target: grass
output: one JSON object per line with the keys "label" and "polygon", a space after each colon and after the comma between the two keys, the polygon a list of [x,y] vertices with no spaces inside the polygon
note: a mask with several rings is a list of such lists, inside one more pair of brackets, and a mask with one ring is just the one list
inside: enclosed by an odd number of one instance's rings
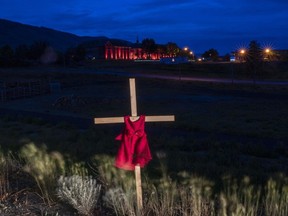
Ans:
{"label": "grass", "polygon": [[41,196],[46,204],[50,205],[55,202],[55,198],[54,191],[56,190],[55,186],[59,176],[65,172],[65,163],[62,155],[57,152],[53,152],[49,154],[47,152],[46,146],[37,147],[33,143],[29,143],[22,147],[19,154],[20,157],[23,158],[24,162],[23,170],[31,175],[35,180],[40,191]]}
{"label": "grass", "polygon": [[[202,84],[184,82],[137,79],[138,113],[146,113],[150,115],[167,114],[175,114],[177,120],[172,123],[150,123],[145,126],[154,160],[142,171],[144,206],[142,215],[205,215],[288,215],[288,170],[287,99],[287,89],[266,87]],[[87,177],[92,176],[102,188],[98,203],[90,209],[86,206],[86,214],[136,215],[134,173],[116,169],[113,164],[117,149],[114,138],[122,129],[121,125],[98,125],[82,130],[66,123],[52,124],[45,120],[31,117],[1,116],[0,121],[0,194],[3,207],[0,212],[4,214],[8,200],[24,189],[39,194],[45,204],[51,207],[64,202],[57,197],[56,190],[61,176],[69,177],[76,176]],[[92,93],[87,96],[87,107],[75,108],[65,107],[66,111],[89,117],[129,114],[129,97],[126,79],[119,77],[110,78],[105,76],[94,76],[89,81],[95,84]],[[87,84],[87,77],[79,76],[80,83]],[[79,86],[74,88],[76,94],[84,90]],[[71,86],[66,79],[66,87]],[[72,81],[77,79],[71,75]],[[17,184],[22,186],[17,188]]]}
{"label": "grass", "polygon": [[[228,144],[218,143],[212,142],[201,147],[203,152],[206,148],[207,154],[201,153],[199,156],[199,147],[195,147],[197,151],[193,155],[193,152],[176,155],[162,150],[154,155],[153,165],[149,165],[148,168],[143,170],[143,186],[145,206],[143,214],[168,215],[260,215],[259,211],[266,215],[283,215],[287,214],[287,178],[285,174],[279,175],[274,171],[274,175],[260,160],[257,165],[257,158],[252,159],[246,156],[245,160],[250,162],[245,166],[242,161],[237,161],[240,157],[238,151],[241,150],[241,145],[235,147]],[[106,192],[103,198],[104,206],[111,208],[119,215],[135,215],[135,189],[133,173],[124,171],[117,169],[113,166],[114,157],[107,154],[94,154],[90,161],[88,166],[84,164],[73,162],[70,157],[66,155],[71,166],[65,166],[64,173],[75,174],[80,174],[84,176],[88,176],[89,172],[99,179]],[[48,153],[44,148],[37,148],[28,143],[29,148],[25,146],[21,148],[30,150],[33,154],[27,157],[40,167],[47,159],[52,166],[48,169],[36,169],[37,171],[35,180],[42,192],[51,184],[55,186],[55,180],[60,174],[54,164],[53,153]],[[24,162],[22,170],[32,172],[24,168],[31,163]],[[266,159],[273,163],[275,158],[270,159],[268,156]],[[42,185],[38,183],[39,179],[45,180]],[[58,158],[65,158],[58,152]],[[41,193],[43,197],[47,197],[45,193]],[[245,173],[250,175],[242,177]],[[90,135],[85,133],[85,137]],[[166,138],[162,140],[166,143]],[[50,186],[50,192],[53,191]],[[51,172],[54,177],[51,177]],[[67,130],[67,128],[61,130]]]}
{"label": "grass", "polygon": [[11,163],[11,159],[10,158],[5,156],[1,150],[0,152],[0,188],[0,200],[5,200],[6,197],[9,196],[10,190],[10,185],[8,177],[10,168],[13,163]]}

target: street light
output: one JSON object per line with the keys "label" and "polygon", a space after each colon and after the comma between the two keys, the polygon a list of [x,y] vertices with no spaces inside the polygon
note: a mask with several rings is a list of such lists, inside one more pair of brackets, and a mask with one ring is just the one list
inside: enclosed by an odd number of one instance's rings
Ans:
{"label": "street light", "polygon": [[265,60],[269,61],[270,59],[271,54],[272,56],[271,49],[269,48],[267,48],[263,51],[265,52],[264,59]]}
{"label": "street light", "polygon": [[193,51],[191,51],[189,52],[191,56],[191,60],[194,60],[194,55]]}
{"label": "street light", "polygon": [[245,57],[244,59],[246,52],[246,50],[244,49],[242,49],[238,52],[240,53],[239,58],[240,62],[244,61]]}
{"label": "street light", "polygon": [[184,47],[182,53],[182,57],[186,57],[189,58],[189,47],[185,46],[187,47]]}

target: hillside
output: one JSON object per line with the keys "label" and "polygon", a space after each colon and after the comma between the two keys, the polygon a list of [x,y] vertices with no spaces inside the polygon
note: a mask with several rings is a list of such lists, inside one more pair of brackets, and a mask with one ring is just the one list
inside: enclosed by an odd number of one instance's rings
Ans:
{"label": "hillside", "polygon": [[83,37],[79,36],[69,33],[55,30],[44,27],[38,27],[2,19],[0,19],[0,47],[5,46],[3,45],[8,45],[14,48],[20,45],[30,45],[36,42],[47,42],[53,47],[57,50],[61,51],[65,51],[68,47],[74,47],[81,43],[86,42],[93,42],[98,41],[98,43],[105,41],[110,39],[106,37]]}

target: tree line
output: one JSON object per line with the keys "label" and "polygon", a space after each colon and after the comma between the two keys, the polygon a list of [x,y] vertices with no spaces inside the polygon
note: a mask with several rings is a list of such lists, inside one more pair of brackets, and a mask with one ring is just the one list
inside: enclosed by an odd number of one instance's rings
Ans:
{"label": "tree line", "polygon": [[[71,64],[81,62],[86,60],[87,54],[87,48],[82,44],[72,48],[67,49],[65,52],[60,52],[55,50],[46,42],[42,41],[38,41],[29,46],[27,45],[20,45],[14,49],[11,46],[7,45],[0,47],[0,66],[4,67],[17,66],[22,66],[34,64],[45,64],[49,63],[58,64]],[[140,44],[142,49],[147,55],[148,60],[153,53],[159,53],[163,56],[170,57],[183,56],[194,60],[197,58],[193,52],[193,55],[182,48],[180,48],[177,44],[173,42],[169,42],[163,45],[157,44],[154,39],[150,38],[144,38]],[[250,69],[254,71],[259,67],[259,63],[263,60],[262,51],[258,42],[256,41],[251,41],[249,45],[248,51],[245,57],[245,61]],[[217,50],[212,48],[203,53],[200,57],[205,60],[210,61],[219,61],[219,54]],[[227,54],[222,60],[226,61],[230,61],[230,54]]]}
{"label": "tree line", "polygon": [[[84,44],[80,44],[75,47],[69,48],[64,52],[60,52],[52,48],[49,43],[44,41],[37,41],[31,45],[27,45],[23,44],[13,49],[10,45],[5,45],[0,48],[0,67],[21,66],[25,66],[33,64],[45,64],[49,63],[58,64],[71,64],[81,62],[86,60],[87,54],[87,48]],[[154,39],[150,38],[144,38],[140,44],[143,52],[147,54],[147,58],[149,59],[153,53],[161,53],[161,55],[171,57],[187,55],[177,44],[173,42],[169,42],[164,45],[157,44]]]}
{"label": "tree line", "polygon": [[31,45],[29,46],[24,44],[18,46],[14,49],[9,45],[5,45],[1,47],[0,48],[0,66],[4,67],[17,66],[26,66],[37,63],[58,63],[60,59],[63,54],[60,52],[55,51],[47,42],[43,42],[39,41],[40,42],[35,42]]}

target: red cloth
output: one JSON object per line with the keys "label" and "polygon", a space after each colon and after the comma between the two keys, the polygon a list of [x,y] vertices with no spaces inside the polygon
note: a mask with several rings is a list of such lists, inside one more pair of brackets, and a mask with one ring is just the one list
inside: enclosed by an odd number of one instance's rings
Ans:
{"label": "red cloth", "polygon": [[144,129],[145,125],[145,116],[141,115],[137,121],[131,121],[129,116],[125,116],[124,119],[125,127],[122,133],[118,135],[115,139],[121,141],[115,161],[115,166],[121,169],[130,170],[135,170],[135,165],[139,164],[142,168],[152,159],[150,151],[146,134]]}

